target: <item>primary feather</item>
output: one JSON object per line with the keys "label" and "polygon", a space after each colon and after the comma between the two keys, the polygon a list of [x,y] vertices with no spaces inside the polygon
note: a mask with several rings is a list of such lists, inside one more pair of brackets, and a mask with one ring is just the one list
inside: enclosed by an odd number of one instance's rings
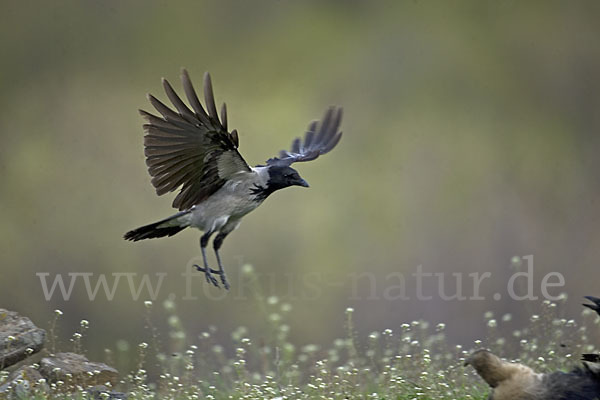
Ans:
{"label": "primary feather", "polygon": [[288,166],[296,162],[311,161],[330,151],[337,145],[341,138],[342,133],[339,129],[342,117],[342,107],[330,107],[325,113],[322,121],[314,121],[310,123],[304,137],[304,142],[299,138],[294,139],[290,151],[282,150],[278,156],[267,160],[267,165],[273,165]]}

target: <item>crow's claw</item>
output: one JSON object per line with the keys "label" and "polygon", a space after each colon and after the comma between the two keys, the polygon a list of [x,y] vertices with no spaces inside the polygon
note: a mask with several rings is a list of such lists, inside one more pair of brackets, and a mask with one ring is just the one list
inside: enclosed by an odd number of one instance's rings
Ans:
{"label": "crow's claw", "polygon": [[[216,287],[219,287],[218,280],[211,274],[220,274],[220,271],[212,269],[212,268],[200,266],[201,265],[194,264],[194,267],[200,272],[204,272],[207,283],[212,284]],[[228,289],[228,285],[227,284],[226,289]]]}
{"label": "crow's claw", "polygon": [[227,280],[224,270],[217,271],[220,276],[223,287],[227,290],[229,290],[230,286]]}

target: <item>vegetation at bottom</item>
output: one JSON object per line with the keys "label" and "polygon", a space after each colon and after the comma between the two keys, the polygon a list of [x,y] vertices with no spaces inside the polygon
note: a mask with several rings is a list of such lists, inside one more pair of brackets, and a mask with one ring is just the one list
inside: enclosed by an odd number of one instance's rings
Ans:
{"label": "vegetation at bottom", "polygon": [[[487,348],[508,359],[521,362],[540,372],[568,370],[577,365],[581,353],[595,352],[600,323],[598,318],[588,309],[584,309],[581,325],[572,319],[559,318],[560,308],[568,298],[564,294],[558,302],[543,301],[537,305],[538,312],[531,315],[529,324],[505,337],[499,334],[501,325],[511,321],[511,314],[496,316],[491,311],[484,314],[488,329],[486,337],[476,341],[468,348],[447,342],[444,324],[427,321],[411,321],[360,337],[355,330],[352,307],[345,310],[345,336],[334,340],[330,346],[307,345],[299,346],[289,341],[290,328],[286,321],[294,311],[292,306],[276,297],[263,296],[257,278],[254,282],[257,317],[265,320],[265,330],[257,337],[242,325],[226,335],[213,326],[204,332],[186,332],[183,321],[178,316],[176,303],[169,299],[158,305],[150,301],[144,302],[148,340],[128,347],[125,340],[113,350],[106,349],[106,363],[114,363],[117,357],[136,357],[137,369],[123,375],[119,385],[112,389],[127,393],[130,399],[374,399],[382,400],[435,399],[486,399],[489,390],[470,368],[463,366],[464,359],[474,349]],[[54,326],[63,313],[55,309],[47,352],[66,351],[85,352],[85,336],[94,323],[82,320],[79,330],[71,336],[69,348],[56,348],[58,339]],[[83,387],[69,393],[61,382],[50,383],[51,393],[40,392],[19,398],[92,398]],[[166,317],[170,328],[167,338],[159,334],[153,319]],[[9,377],[6,371],[0,373],[0,385]],[[246,265],[245,272],[252,275],[253,269]]]}

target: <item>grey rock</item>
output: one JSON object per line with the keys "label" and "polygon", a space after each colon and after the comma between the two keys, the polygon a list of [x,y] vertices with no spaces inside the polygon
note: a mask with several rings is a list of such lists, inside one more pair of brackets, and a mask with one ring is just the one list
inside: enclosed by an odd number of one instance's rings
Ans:
{"label": "grey rock", "polygon": [[45,380],[39,372],[39,371],[32,366],[23,366],[12,373],[9,377],[6,383],[0,386],[0,396],[5,395],[16,395],[19,397],[27,396],[36,393],[49,393],[49,387]]}
{"label": "grey rock", "polygon": [[61,380],[67,386],[73,386],[77,385],[85,388],[109,383],[113,386],[118,382],[118,371],[106,364],[88,361],[83,355],[72,353],[59,353],[53,356],[43,358],[40,363],[40,372],[49,382],[54,383]]}
{"label": "grey rock", "polygon": [[40,351],[43,347],[46,335],[45,330],[41,329],[34,325],[29,318],[21,316],[17,313],[0,308],[0,370],[25,359],[30,355]]}

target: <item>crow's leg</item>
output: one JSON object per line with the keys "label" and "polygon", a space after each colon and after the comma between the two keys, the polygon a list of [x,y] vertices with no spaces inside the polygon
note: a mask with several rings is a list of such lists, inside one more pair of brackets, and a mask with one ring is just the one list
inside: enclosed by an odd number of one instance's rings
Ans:
{"label": "crow's leg", "polygon": [[217,260],[219,268],[218,272],[217,272],[220,276],[222,284],[223,284],[224,288],[228,290],[230,286],[226,278],[225,272],[220,257],[219,250],[225,238],[229,232],[219,232],[215,238],[213,242],[213,246],[214,250]]}
{"label": "crow's leg", "polygon": [[214,286],[219,287],[217,279],[212,275],[213,273],[218,274],[220,272],[209,267],[207,262],[206,249],[209,240],[213,233],[209,231],[202,235],[200,239],[200,244],[203,260],[203,266],[200,266],[194,263],[194,267],[200,272],[205,272],[205,277],[207,282],[214,285]]}

